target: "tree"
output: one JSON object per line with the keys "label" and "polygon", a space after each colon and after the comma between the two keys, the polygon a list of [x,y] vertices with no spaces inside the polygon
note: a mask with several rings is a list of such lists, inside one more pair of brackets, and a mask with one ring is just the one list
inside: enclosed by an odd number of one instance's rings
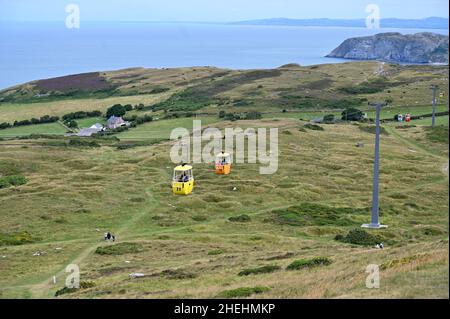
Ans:
{"label": "tree", "polygon": [[2,122],[4,123],[0,123],[0,129],[5,129],[11,127],[11,124],[7,122]]}
{"label": "tree", "polygon": [[78,128],[78,123],[74,120],[69,120],[71,121],[67,122],[67,126],[70,128]]}
{"label": "tree", "polygon": [[363,119],[364,115],[364,114],[361,110],[354,108],[346,108],[342,113],[342,120],[347,121],[359,121]]}
{"label": "tree", "polygon": [[123,105],[119,104],[116,104],[111,107],[107,109],[106,116],[108,118],[112,116],[121,117],[126,114],[126,109]]}
{"label": "tree", "polygon": [[219,113],[219,118],[224,118],[226,114],[227,113],[223,110],[222,109]]}

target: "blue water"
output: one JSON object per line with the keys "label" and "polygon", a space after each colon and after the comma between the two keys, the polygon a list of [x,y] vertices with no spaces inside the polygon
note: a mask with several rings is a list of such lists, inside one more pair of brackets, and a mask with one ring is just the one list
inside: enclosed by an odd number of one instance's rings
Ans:
{"label": "blue water", "polygon": [[385,32],[413,33],[427,31],[448,34],[448,30],[380,29],[351,28],[268,26],[248,26],[209,24],[122,23],[82,23],[80,29],[67,29],[63,23],[9,23],[1,22],[0,27],[0,89],[33,80],[83,72],[109,70],[132,67],[148,67],[213,66],[238,69],[272,68],[289,63],[297,63],[307,65],[342,62],[343,60],[323,57],[347,38]]}

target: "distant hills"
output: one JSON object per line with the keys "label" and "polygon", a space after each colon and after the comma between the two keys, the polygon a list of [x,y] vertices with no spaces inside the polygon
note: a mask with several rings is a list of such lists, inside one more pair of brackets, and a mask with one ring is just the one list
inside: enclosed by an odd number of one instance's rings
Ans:
{"label": "distant hills", "polygon": [[448,64],[449,36],[426,32],[404,35],[394,32],[382,33],[371,36],[352,38],[346,40],[329,54],[327,57],[366,60],[380,60],[394,62],[417,63],[439,63]]}
{"label": "distant hills", "polygon": [[[366,27],[366,19],[329,19],[325,18],[317,19],[299,19],[277,18],[273,18],[271,19],[249,20],[245,21],[233,22],[230,24],[243,25],[268,25],[291,26],[312,26],[345,27]],[[380,20],[380,26],[383,28],[405,28],[428,29],[449,29],[449,18],[433,17],[423,19],[405,19],[389,18]]]}

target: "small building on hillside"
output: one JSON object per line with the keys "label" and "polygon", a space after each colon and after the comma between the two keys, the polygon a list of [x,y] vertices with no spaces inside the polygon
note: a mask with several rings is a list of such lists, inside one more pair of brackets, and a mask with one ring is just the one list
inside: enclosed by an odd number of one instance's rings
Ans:
{"label": "small building on hillside", "polygon": [[91,129],[95,129],[104,130],[104,128],[102,124],[98,123],[95,124],[90,127]]}
{"label": "small building on hillside", "polygon": [[115,129],[119,127],[125,126],[129,126],[129,122],[124,121],[122,117],[111,116],[107,121],[107,128],[110,129]]}
{"label": "small building on hillside", "polygon": [[102,124],[97,123],[88,128],[84,128],[79,131],[76,135],[76,136],[85,137],[89,137],[96,133],[98,133],[104,131],[105,129]]}

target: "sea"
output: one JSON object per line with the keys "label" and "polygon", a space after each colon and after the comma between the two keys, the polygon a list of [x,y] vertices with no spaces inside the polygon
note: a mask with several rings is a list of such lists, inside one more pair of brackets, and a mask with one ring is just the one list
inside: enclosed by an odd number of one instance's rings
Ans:
{"label": "sea", "polygon": [[0,89],[34,80],[87,72],[113,70],[134,67],[161,68],[200,66],[210,66],[235,69],[262,69],[275,68],[288,63],[297,63],[304,66],[328,63],[339,63],[347,60],[324,57],[348,37],[364,36],[384,32],[399,32],[405,34],[421,32],[434,32],[448,35],[448,30],[402,29],[379,29],[335,27],[271,26],[257,26],[205,23],[159,23],[139,22],[101,23],[89,22],[81,23],[79,28],[68,29],[64,22],[4,22],[0,23]]}

